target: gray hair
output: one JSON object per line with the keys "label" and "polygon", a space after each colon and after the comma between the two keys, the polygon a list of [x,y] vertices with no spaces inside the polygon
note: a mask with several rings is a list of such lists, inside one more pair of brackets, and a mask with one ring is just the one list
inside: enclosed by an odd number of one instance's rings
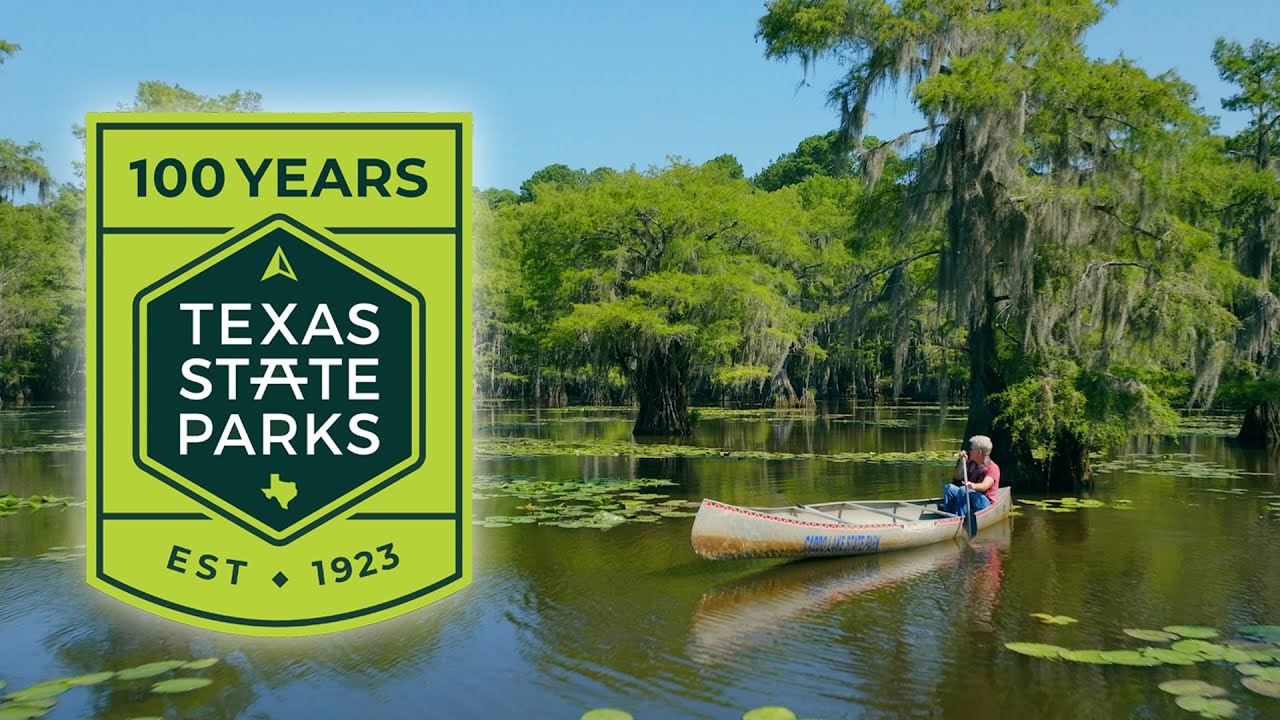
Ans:
{"label": "gray hair", "polygon": [[969,441],[971,449],[981,451],[988,454],[992,451],[993,447],[992,441],[988,436],[982,435],[974,435]]}

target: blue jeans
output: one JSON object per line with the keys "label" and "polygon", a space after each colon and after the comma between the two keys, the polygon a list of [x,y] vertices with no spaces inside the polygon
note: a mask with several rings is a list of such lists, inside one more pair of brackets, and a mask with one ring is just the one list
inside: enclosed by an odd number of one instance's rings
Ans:
{"label": "blue jeans", "polygon": [[[966,489],[948,482],[943,488],[942,507],[943,511],[962,516],[966,516],[967,506],[965,497]],[[975,512],[990,506],[990,499],[983,493],[975,491],[970,491],[972,498],[972,505]]]}

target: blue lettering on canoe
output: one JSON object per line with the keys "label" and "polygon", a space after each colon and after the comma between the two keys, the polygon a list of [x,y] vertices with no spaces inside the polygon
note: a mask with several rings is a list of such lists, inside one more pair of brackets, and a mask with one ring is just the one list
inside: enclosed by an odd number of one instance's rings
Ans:
{"label": "blue lettering on canoe", "polygon": [[850,535],[836,536],[812,535],[805,538],[804,550],[810,552],[873,552],[878,550],[880,541],[880,535]]}

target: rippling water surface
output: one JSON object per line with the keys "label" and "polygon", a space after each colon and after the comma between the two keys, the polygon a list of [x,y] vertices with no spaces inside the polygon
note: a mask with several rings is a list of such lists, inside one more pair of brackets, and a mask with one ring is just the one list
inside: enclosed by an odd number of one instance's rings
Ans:
{"label": "rippling water surface", "polygon": [[[197,631],[134,611],[92,591],[83,581],[83,509],[48,509],[0,518],[0,582],[0,677],[11,691],[42,680],[167,659],[220,656],[212,687],[165,699],[118,681],[71,691],[62,696],[47,718],[165,716],[171,718],[577,718],[589,707],[620,707],[644,718],[738,718],[750,707],[785,704],[803,717],[1054,718],[1191,717],[1155,686],[1163,680],[1189,676],[1229,687],[1243,718],[1280,717],[1280,701],[1249,695],[1230,666],[1135,668],[1054,663],[1022,657],[1003,648],[1010,641],[1046,642],[1073,648],[1119,649],[1139,646],[1121,630],[1191,623],[1228,629],[1247,624],[1280,624],[1280,515],[1265,508],[1280,489],[1278,457],[1234,448],[1213,429],[1169,441],[1133,443],[1128,468],[1102,473],[1088,495],[1107,503],[1130,499],[1132,511],[1099,508],[1059,514],[1032,509],[977,539],[882,556],[797,563],[702,561],[689,548],[689,517],[599,530],[522,525],[475,529],[474,585],[427,609],[362,630],[304,640],[270,641]],[[550,479],[657,478],[676,482],[653,492],[755,505],[936,494],[947,470],[919,463],[846,463],[807,459],[755,460],[719,457],[645,459],[564,455],[530,458],[478,457],[476,474]],[[955,450],[964,419],[926,407],[862,409],[805,417],[704,418],[692,443],[705,447],[810,454]],[[78,410],[0,412],[0,493],[84,496],[83,422]],[[528,410],[497,404],[476,411],[477,436],[513,436],[582,441],[631,440],[628,409]],[[511,513],[516,500],[494,497],[475,501],[477,517]],[[1037,612],[1071,615],[1078,624],[1046,627],[1028,615]],[[1009,477],[1016,498],[1039,497]]]}

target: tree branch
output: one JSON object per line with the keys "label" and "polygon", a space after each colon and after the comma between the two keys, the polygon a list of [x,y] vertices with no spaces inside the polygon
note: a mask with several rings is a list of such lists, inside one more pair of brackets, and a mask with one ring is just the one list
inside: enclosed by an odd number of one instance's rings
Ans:
{"label": "tree branch", "polygon": [[1084,272],[1080,278],[1084,280],[1093,270],[1097,269],[1101,270],[1110,267],[1125,266],[1141,268],[1149,272],[1151,268],[1147,265],[1142,263],[1126,261],[1110,261],[1100,263],[1092,262],[1088,263]]}
{"label": "tree branch", "polygon": [[891,271],[897,268],[908,264],[924,257],[941,254],[941,249],[935,249],[918,253],[915,255],[897,261],[881,269],[861,275],[846,292],[846,297],[852,296],[855,293],[864,285],[871,280],[880,275]]}
{"label": "tree branch", "polygon": [[1140,129],[1128,121],[1117,117],[1095,112],[1091,112],[1083,108],[1072,106],[1067,106],[1066,110],[1073,112],[1084,118],[1092,120],[1108,120],[1124,126],[1135,132],[1140,132]]}
{"label": "tree branch", "polygon": [[905,132],[872,148],[860,150],[860,154],[868,155],[879,151],[888,146],[903,142],[913,135],[929,131],[935,128],[931,125]]}
{"label": "tree branch", "polygon": [[1091,208],[1097,210],[1121,223],[1135,232],[1146,236],[1155,240],[1162,241],[1164,238],[1147,229],[1123,219],[1109,206],[1094,204]]}
{"label": "tree branch", "polygon": [[[731,222],[726,224],[722,224],[718,229],[704,235],[704,240],[709,241],[713,240],[721,234],[738,226],[739,224],[739,220],[734,220]],[[742,241],[740,238],[739,243],[739,248]]]}

